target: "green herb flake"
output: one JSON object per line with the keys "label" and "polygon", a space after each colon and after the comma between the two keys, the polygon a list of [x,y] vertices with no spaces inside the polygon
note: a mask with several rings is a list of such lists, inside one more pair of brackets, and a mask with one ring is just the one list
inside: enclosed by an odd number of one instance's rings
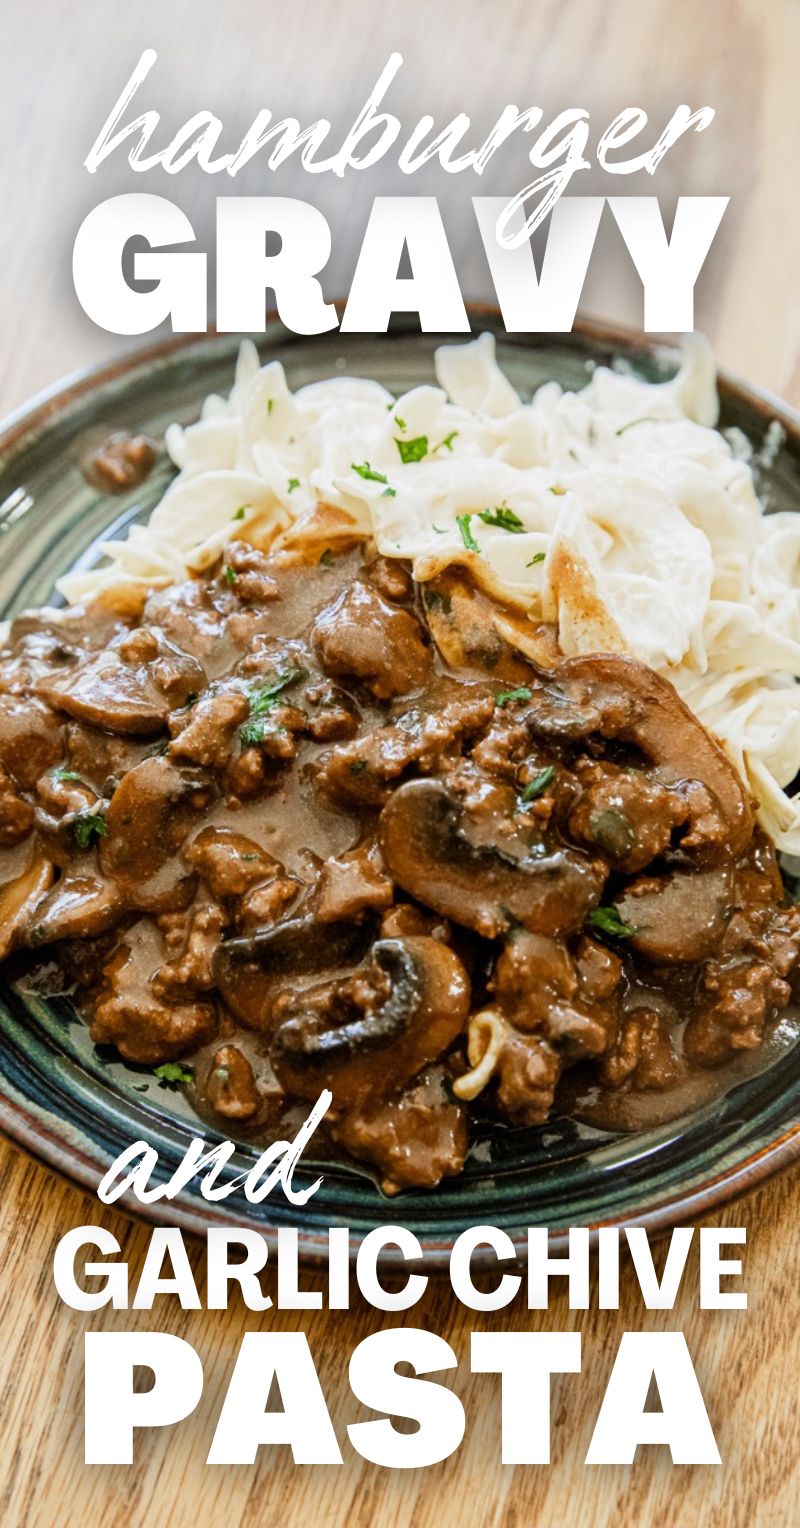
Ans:
{"label": "green herb flake", "polygon": [[472,533],[470,521],[472,517],[469,512],[457,517],[456,522],[464,545],[467,550],[480,553],[480,548]]}
{"label": "green herb flake", "polygon": [[239,736],[243,747],[256,747],[260,745],[264,736],[264,722],[260,720],[254,720],[243,723],[239,729]]}
{"label": "green herb flake", "polygon": [[230,586],[234,583],[236,575],[234,569],[229,565],[223,569],[223,576],[226,583]]}
{"label": "green herb flake", "polygon": [[407,425],[406,421],[395,414],[394,419],[397,426],[401,431],[405,431],[407,429]]}
{"label": "green herb flake", "polygon": [[396,497],[396,490],[388,485],[382,492],[381,497]]}
{"label": "green herb flake", "polygon": [[498,692],[495,697],[497,705],[503,708],[506,704],[514,702],[524,702],[530,700],[532,691],[524,685],[514,689]]}
{"label": "green herb flake", "polygon": [[480,512],[479,517],[484,524],[500,528],[514,534],[522,533],[525,529],[523,523],[516,513],[505,506],[500,506],[493,509],[487,509]]}
{"label": "green herb flake", "polygon": [[351,463],[351,470],[364,480],[377,482],[383,484],[388,484],[388,480],[384,474],[372,468],[367,460],[361,464]]}
{"label": "green herb flake", "polygon": [[535,778],[526,785],[521,793],[520,799],[522,803],[527,804],[535,800],[545,792],[555,777],[556,771],[555,766],[549,765],[540,771]]}
{"label": "green herb flake", "polygon": [[274,398],[269,398],[267,402],[267,412],[268,416],[272,414],[274,407]]}
{"label": "green herb flake", "polygon": [[434,450],[446,449],[449,451],[453,451],[453,442],[457,437],[459,433],[458,431],[454,430],[447,435]]}
{"label": "green herb flake", "polygon": [[326,548],[319,557],[319,565],[326,569],[330,569],[333,564],[333,554],[330,548]]}
{"label": "green herb flake", "polygon": [[73,771],[59,768],[53,771],[53,777],[56,781],[64,783],[82,783],[80,775]]}
{"label": "green herb flake", "polygon": [[287,491],[290,493],[300,487],[300,480],[294,476],[288,479]]}
{"label": "green herb flake", "polygon": [[251,693],[249,702],[251,717],[262,715],[273,707],[276,702],[276,697],[285,689],[307,677],[307,670],[298,667],[289,669],[275,676],[272,683]]}
{"label": "green herb flake", "polygon": [[247,505],[242,505],[235,513],[232,517],[234,521],[240,521],[244,519],[246,514],[246,510],[251,506]]}
{"label": "green herb flake", "polygon": [[75,819],[72,825],[74,837],[79,849],[88,849],[94,840],[107,836],[108,831],[105,819],[101,813],[85,813]]}
{"label": "green herb flake", "polygon": [[350,762],[349,767],[350,772],[355,775],[360,775],[366,772],[368,765],[366,760],[361,759],[357,759]]}
{"label": "green herb flake", "polygon": [[420,462],[429,452],[429,441],[427,436],[420,436],[413,439],[405,441],[397,437],[394,438],[402,461],[405,464]]}
{"label": "green herb flake", "polygon": [[564,496],[567,491],[563,486],[557,485],[553,485],[548,488],[548,492],[555,496]]}
{"label": "green herb flake", "polygon": [[614,906],[604,907],[600,906],[588,914],[587,922],[592,928],[605,935],[620,938],[628,938],[637,932],[636,927],[624,921]]}
{"label": "green herb flake", "polygon": [[531,567],[540,564],[545,560],[546,554],[544,551],[537,551],[526,565],[526,567]]}
{"label": "green herb flake", "polygon": [[154,1069],[154,1076],[159,1079],[160,1085],[174,1088],[182,1084],[189,1084],[193,1081],[194,1073],[192,1067],[185,1067],[176,1062],[167,1062]]}

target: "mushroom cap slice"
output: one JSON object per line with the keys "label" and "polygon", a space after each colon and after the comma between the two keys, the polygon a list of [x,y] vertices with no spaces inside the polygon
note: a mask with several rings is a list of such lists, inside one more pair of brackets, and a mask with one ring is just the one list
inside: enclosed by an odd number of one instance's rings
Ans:
{"label": "mushroom cap slice", "polygon": [[718,865],[699,870],[673,869],[662,876],[645,875],[632,882],[614,903],[620,918],[634,930],[626,943],[650,960],[672,964],[698,962],[711,953],[727,926],[734,904],[734,871],[730,865]]}
{"label": "mushroom cap slice", "polygon": [[94,937],[114,926],[121,916],[124,909],[122,899],[116,885],[87,869],[80,871],[74,868],[64,874],[36,909],[36,914],[28,933],[28,942],[35,946],[60,940]]}
{"label": "mushroom cap slice", "polygon": [[124,775],[112,796],[105,816],[106,834],[99,844],[99,861],[102,874],[115,882],[126,905],[143,911],[160,912],[181,909],[189,904],[196,882],[196,874],[187,872],[177,852],[187,833],[196,821],[201,799],[208,794],[208,787],[201,781],[183,774],[164,757],[155,756],[143,760]]}
{"label": "mushroom cap slice", "polygon": [[312,916],[285,919],[269,928],[256,930],[250,935],[227,938],[220,943],[214,957],[215,982],[227,1007],[248,1027],[259,1030],[270,1029],[272,1003],[283,992],[298,985],[302,988],[315,984],[323,977],[332,978],[352,970],[367,952],[372,934],[369,924],[335,922],[320,926]]}
{"label": "mushroom cap slice", "polygon": [[508,848],[471,841],[469,820],[456,797],[441,780],[426,779],[407,782],[394,791],[382,811],[379,829],[381,849],[390,874],[397,884],[424,905],[488,938],[496,937],[518,923],[534,932],[550,935],[579,929],[598,900],[605,876],[600,867],[576,850],[565,848],[541,853],[513,854]]}
{"label": "mushroom cap slice", "polygon": [[565,660],[535,693],[525,723],[533,734],[570,741],[594,734],[632,744],[649,760],[663,784],[699,780],[716,800],[728,831],[723,845],[703,845],[703,860],[736,858],[748,842],[753,830],[753,812],[749,797],[737,771],[720,746],[683,701],[670,682],[636,660],[623,656],[598,654]]}
{"label": "mushroom cap slice", "polygon": [[325,1086],[331,1089],[335,1108],[349,1107],[389,1095],[426,1065],[440,1057],[466,1025],[470,1004],[470,983],[462,962],[449,947],[429,936],[377,941],[372,950],[373,964],[391,980],[388,996],[376,1010],[339,1026],[317,1011],[301,1012],[287,1019],[274,1033],[270,1057],[277,1077],[288,1093],[314,1099]]}
{"label": "mushroom cap slice", "polygon": [[154,661],[124,661],[126,635],[96,655],[39,679],[35,692],[55,708],[77,719],[111,733],[138,736],[151,736],[163,730],[171,709],[184,703],[189,695],[205,686],[205,673],[198,661],[178,648],[161,634],[151,630],[157,661],[169,668],[170,682],[165,684]]}
{"label": "mushroom cap slice", "polygon": [[54,869],[52,863],[41,854],[37,854],[30,866],[21,875],[0,887],[0,959],[5,959],[25,938],[33,915],[53,883]]}

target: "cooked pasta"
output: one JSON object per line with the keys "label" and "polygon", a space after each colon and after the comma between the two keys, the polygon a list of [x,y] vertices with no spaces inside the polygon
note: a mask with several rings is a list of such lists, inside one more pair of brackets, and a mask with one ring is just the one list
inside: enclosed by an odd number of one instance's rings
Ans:
{"label": "cooked pasta", "polygon": [[70,602],[97,597],[135,606],[145,592],[210,568],[233,537],[276,547],[372,535],[383,554],[411,560],[415,579],[425,582],[451,563],[464,564],[477,582],[523,617],[519,646],[525,647],[524,619],[554,621],[563,653],[622,652],[634,655],[671,680],[704,724],[719,737],[759,803],[761,823],[781,849],[800,855],[800,807],[787,794],[800,754],[800,515],[764,513],[742,441],[731,441],[716,430],[717,404],[713,358],[706,342],[695,336],[673,381],[653,385],[623,371],[597,367],[584,389],[569,393],[550,381],[524,403],[498,366],[489,334],[470,343],[440,348],[436,358],[437,386],[418,386],[396,400],[375,381],[340,376],[290,392],[279,362],[260,367],[253,343],[243,343],[231,396],[207,398],[197,424],[167,430],[167,447],[180,472],[146,524],[103,546],[107,561],[95,570],[65,575],[59,586]]}

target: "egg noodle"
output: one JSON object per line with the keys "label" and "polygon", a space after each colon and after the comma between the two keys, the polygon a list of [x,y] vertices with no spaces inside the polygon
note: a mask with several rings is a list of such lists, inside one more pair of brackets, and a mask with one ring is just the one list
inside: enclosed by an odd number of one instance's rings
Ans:
{"label": "egg noodle", "polygon": [[230,398],[208,397],[197,424],[169,427],[165,443],[180,472],[145,525],[135,525],[125,539],[104,543],[105,565],[62,577],[59,587],[70,603],[99,597],[138,609],[144,594],[210,568],[232,538],[281,549],[372,536],[382,554],[410,560],[416,580],[426,581],[451,564],[463,564],[477,583],[515,612],[514,641],[534,656],[525,636],[526,620],[555,622],[562,653],[629,653],[670,679],[700,720],[719,738],[758,802],[760,821],[780,849],[800,856],[800,804],[786,793],[800,756],[800,514],[765,512],[756,490],[748,443],[734,432],[728,439],[715,429],[718,413],[715,367],[708,343],[692,336],[679,371],[670,382],[648,383],[621,369],[595,368],[581,391],[569,392],[549,381],[524,403],[497,364],[493,338],[486,333],[472,342],[442,347],[436,353],[437,386],[419,385],[396,399],[376,381],[338,375],[291,392],[280,362],[260,366],[255,345],[243,342]]}

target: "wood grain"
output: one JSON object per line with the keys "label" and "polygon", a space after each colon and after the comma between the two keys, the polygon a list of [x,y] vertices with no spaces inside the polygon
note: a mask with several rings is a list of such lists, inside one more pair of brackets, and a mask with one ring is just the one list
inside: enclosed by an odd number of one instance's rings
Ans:
{"label": "wood grain", "polygon": [[[106,1210],[5,1146],[0,1148],[0,1338],[0,1519],[11,1528],[90,1525],[328,1525],[541,1525],[550,1528],[644,1528],[661,1522],[731,1528],[789,1528],[798,1518],[798,1177],[780,1179],[708,1223],[746,1226],[748,1312],[700,1312],[691,1280],[674,1314],[644,1313],[628,1272],[619,1313],[570,1314],[559,1299],[544,1319],[516,1308],[485,1319],[463,1312],[440,1282],[408,1319],[446,1336],[462,1360],[455,1382],[467,1410],[467,1437],[455,1457],[428,1472],[389,1475],[357,1460],[344,1430],[360,1414],[346,1387],[347,1360],[357,1340],[394,1320],[360,1306],[347,1314],[250,1315],[236,1304],[227,1314],[181,1313],[163,1296],[152,1313],[80,1316],[62,1307],[51,1285],[51,1260],[59,1235],[85,1221],[108,1225],[134,1267],[142,1264],[146,1229]],[[4,143],[1,413],[56,377],[124,346],[91,326],[76,304],[69,273],[72,240],[83,214],[101,198],[122,190],[153,190],[179,201],[206,239],[215,195],[231,190],[198,176],[141,178],[113,163],[92,179],[80,167],[96,131],[143,47],[156,46],[160,63],[152,97],[172,127],[206,104],[241,133],[260,104],[308,120],[323,113],[344,130],[393,48],[407,60],[393,100],[409,123],[427,109],[443,121],[463,108],[484,132],[504,104],[587,105],[600,128],[625,104],[642,103],[659,127],[679,101],[715,106],[717,121],[702,137],[683,142],[663,164],[656,185],[668,209],[677,194],[731,194],[733,199],[697,295],[697,317],[726,365],[800,404],[800,312],[794,291],[800,243],[796,188],[800,133],[795,84],[800,56],[800,8],[790,0],[649,0],[447,0],[378,8],[364,0],[260,0],[172,0],[111,7],[103,0],[44,0],[35,8],[7,0],[0,74],[0,129]],[[204,1457],[242,1332],[270,1328],[306,1330],[345,1454],[343,1467],[297,1468],[282,1449],[250,1469],[205,1466]],[[644,1450],[630,1469],[588,1468],[582,1462],[621,1332],[645,1328],[685,1330],[724,1460],[722,1469],[673,1467],[663,1450]],[[86,1468],[82,1462],[82,1344],[84,1330],[157,1328],[188,1337],[204,1360],[207,1389],[197,1418],[139,1441],[134,1469]],[[554,1387],[553,1464],[525,1470],[500,1466],[497,1380],[467,1374],[469,1331],[484,1326],[512,1330],[581,1328],[585,1368]],[[347,184],[308,181],[289,166],[269,185],[257,169],[235,191],[314,196],[335,231],[328,293],[345,290],[371,198],[378,193],[438,193],[467,297],[492,297],[464,205],[476,187],[444,176],[410,183],[386,166]],[[586,286],[586,309],[638,324],[642,293],[610,240]],[[479,186],[488,195],[519,187],[522,159],[509,156]],[[645,195],[654,183],[636,176],[620,189]]]}

